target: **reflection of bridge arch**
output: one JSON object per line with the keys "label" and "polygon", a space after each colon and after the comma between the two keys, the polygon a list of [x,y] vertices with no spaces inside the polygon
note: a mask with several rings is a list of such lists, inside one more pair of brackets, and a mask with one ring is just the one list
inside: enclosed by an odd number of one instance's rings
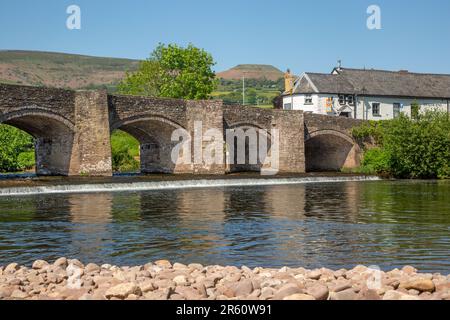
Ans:
{"label": "reflection of bridge arch", "polygon": [[28,109],[18,109],[0,116],[0,123],[10,125],[28,133],[34,137],[36,165],[36,173],[42,175],[68,175],[70,170],[71,157],[74,143],[75,127],[71,121],[44,108],[30,108]]}
{"label": "reflection of bridge arch", "polygon": [[141,172],[146,173],[172,173],[178,171],[177,164],[173,163],[171,157],[173,148],[179,143],[170,141],[174,130],[185,128],[177,122],[161,115],[147,114],[130,117],[116,122],[111,127],[112,131],[118,129],[128,133],[139,141],[140,147],[140,154]]}
{"label": "reflection of bridge arch", "polygon": [[336,130],[325,129],[321,130],[318,130],[308,133],[305,138],[305,161],[306,171],[338,171],[346,167],[354,167],[359,164],[359,156],[360,150],[359,146],[352,137],[345,133]]}

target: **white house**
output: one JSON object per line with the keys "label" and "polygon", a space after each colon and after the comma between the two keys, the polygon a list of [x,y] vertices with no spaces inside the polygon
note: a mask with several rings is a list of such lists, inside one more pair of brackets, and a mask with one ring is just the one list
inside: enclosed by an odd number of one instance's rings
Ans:
{"label": "white house", "polygon": [[352,69],[339,67],[334,69],[331,74],[323,74],[306,72],[294,81],[289,71],[286,75],[285,91],[282,95],[283,109],[301,110],[308,112],[370,120],[382,120],[395,118],[402,112],[410,116],[415,113],[429,109],[437,109],[450,112],[450,75],[413,73],[406,71],[391,71],[368,69]]}

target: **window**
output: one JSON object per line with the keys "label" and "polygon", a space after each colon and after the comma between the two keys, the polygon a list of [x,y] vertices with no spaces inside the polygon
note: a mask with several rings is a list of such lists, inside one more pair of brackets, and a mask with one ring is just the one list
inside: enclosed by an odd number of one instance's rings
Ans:
{"label": "window", "polygon": [[341,106],[346,105],[353,106],[354,104],[354,96],[352,95],[339,95],[339,103]]}
{"label": "window", "polygon": [[354,104],[354,96],[352,95],[347,95],[346,98],[345,98],[348,105],[353,106]]}
{"label": "window", "polygon": [[394,118],[398,118],[400,116],[401,108],[401,104],[399,103],[394,103],[393,106],[393,116]]}
{"label": "window", "polygon": [[284,106],[284,110],[292,110],[292,104],[290,103],[285,103]]}
{"label": "window", "polygon": [[313,104],[312,96],[310,95],[306,95],[305,98],[305,104]]}
{"label": "window", "polygon": [[377,117],[381,116],[380,111],[380,103],[372,103],[372,114],[373,116],[377,116]]}

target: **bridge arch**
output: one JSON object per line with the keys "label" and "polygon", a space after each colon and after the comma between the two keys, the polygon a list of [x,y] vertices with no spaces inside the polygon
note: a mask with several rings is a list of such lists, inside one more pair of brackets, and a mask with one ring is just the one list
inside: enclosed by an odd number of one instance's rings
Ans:
{"label": "bridge arch", "polygon": [[328,129],[324,129],[307,133],[305,139],[305,167],[307,172],[320,171],[338,171],[344,168],[353,168],[359,166],[361,150],[356,141],[346,133],[336,130]]}
{"label": "bridge arch", "polygon": [[190,166],[190,164],[181,164],[172,162],[172,149],[180,142],[175,142],[171,141],[174,130],[186,128],[180,124],[166,117],[152,114],[138,115],[117,121],[111,125],[111,132],[115,130],[121,130],[133,136],[140,144],[139,156],[140,160],[140,171],[143,173],[173,173],[182,172],[185,168],[182,166]]}
{"label": "bridge arch", "polygon": [[29,108],[27,109],[22,109],[9,112],[0,116],[0,123],[9,125],[17,128],[30,134],[34,139],[36,166],[36,174],[41,175],[70,175],[71,165],[79,160],[72,157],[74,145],[75,133],[75,126],[71,121],[53,112],[43,108]]}
{"label": "bridge arch", "polygon": [[[225,132],[226,150],[226,160],[229,172],[260,172],[264,165],[266,158],[271,156],[271,134],[261,126],[259,124],[250,122],[237,122],[230,124]],[[227,137],[231,130],[240,130],[244,133],[244,137],[235,136],[233,137]],[[264,156],[259,146],[261,138],[266,140],[266,156]],[[245,153],[240,156],[238,154],[242,152]],[[261,136],[259,132],[265,132]],[[257,154],[251,154],[251,150]],[[230,140],[234,141],[230,145]],[[242,147],[244,147],[245,151],[242,151]],[[240,132],[236,131],[237,135]]]}

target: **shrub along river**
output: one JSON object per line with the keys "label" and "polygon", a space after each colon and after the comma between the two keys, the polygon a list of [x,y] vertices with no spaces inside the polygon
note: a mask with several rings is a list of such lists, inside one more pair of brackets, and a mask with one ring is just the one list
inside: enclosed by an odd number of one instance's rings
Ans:
{"label": "shrub along river", "polygon": [[13,262],[28,264],[37,259],[53,260],[59,257],[76,258],[84,262],[107,263],[121,265],[138,265],[160,259],[168,259],[175,262],[190,263],[276,267],[289,266],[310,268],[325,267],[336,269],[353,267],[358,264],[377,265],[384,270],[411,264],[423,272],[450,273],[450,181],[369,181],[351,177],[343,180],[320,178],[281,180],[276,183],[249,180],[189,181],[139,182],[127,184],[99,184],[88,187],[84,185],[55,187],[56,182],[42,186],[29,186],[18,189],[2,185],[0,189],[0,266]]}

